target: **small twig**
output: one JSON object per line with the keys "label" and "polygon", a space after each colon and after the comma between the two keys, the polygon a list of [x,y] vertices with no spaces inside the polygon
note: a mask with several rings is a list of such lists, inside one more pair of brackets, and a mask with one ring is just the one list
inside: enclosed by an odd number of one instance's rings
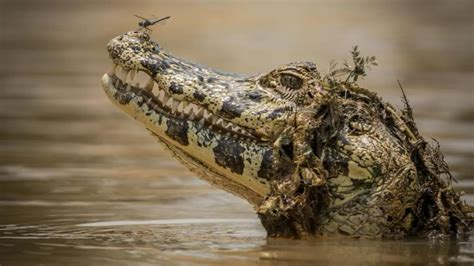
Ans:
{"label": "small twig", "polygon": [[409,118],[414,122],[413,111],[410,105],[407,97],[405,93],[402,85],[400,81],[398,79],[397,81],[399,86],[401,90],[403,97],[402,99],[405,105],[406,111],[407,114]]}

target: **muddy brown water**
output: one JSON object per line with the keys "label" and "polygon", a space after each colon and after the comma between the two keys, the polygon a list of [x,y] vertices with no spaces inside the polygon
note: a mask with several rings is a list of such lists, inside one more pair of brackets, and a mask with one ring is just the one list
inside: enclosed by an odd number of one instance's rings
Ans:
{"label": "muddy brown water", "polygon": [[401,80],[412,103],[418,124],[424,136],[438,139],[458,183],[454,186],[466,192],[464,199],[474,205],[474,107],[473,4],[469,1],[380,1],[282,2],[258,1],[48,1],[0,1],[1,56],[0,73],[0,265],[158,265],[302,265],[307,265],[456,264],[471,265],[474,261],[474,234],[459,240],[429,241],[424,239],[382,240],[325,239],[306,241],[268,239],[252,208],[243,200],[218,190],[199,180],[169,155],[136,123],[117,110],[106,98],[100,86],[100,77],[109,68],[105,45],[110,38],[137,27],[133,14],[173,17],[166,25],[154,27],[153,37],[166,49],[183,58],[224,70],[245,73],[263,72],[285,63],[302,60],[315,61],[323,72],[330,60],[346,58],[352,45],[359,44],[363,53],[378,56],[380,64],[362,83],[391,103],[401,106],[396,80]]}

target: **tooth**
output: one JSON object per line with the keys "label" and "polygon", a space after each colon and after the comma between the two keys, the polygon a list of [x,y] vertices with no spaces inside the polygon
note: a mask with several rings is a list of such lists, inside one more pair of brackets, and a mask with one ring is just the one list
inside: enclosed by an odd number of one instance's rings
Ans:
{"label": "tooth", "polygon": [[127,82],[129,78],[129,75],[130,71],[127,71],[125,74],[124,82],[126,83],[130,83],[128,82]]}
{"label": "tooth", "polygon": [[145,85],[144,89],[150,92],[152,91],[154,83],[154,81],[151,77],[150,79],[146,85]]}
{"label": "tooth", "polygon": [[256,128],[256,133],[264,137],[269,138],[269,137],[265,129],[263,128],[258,128],[257,130]]}
{"label": "tooth", "polygon": [[152,98],[150,98],[146,101],[148,105],[149,104],[152,102]]}
{"label": "tooth", "polygon": [[122,74],[122,81],[125,83],[127,83],[127,80],[128,72],[129,71],[125,70],[126,69],[122,67],[122,72],[121,70]]}
{"label": "tooth", "polygon": [[168,101],[168,99],[172,99],[171,100],[173,99],[169,97],[171,96],[168,96],[168,93],[167,95],[165,91],[163,94],[163,98],[162,101],[163,105],[167,105],[165,103],[169,102]]}
{"label": "tooth", "polygon": [[203,118],[199,121],[200,126],[201,125],[204,126],[205,124],[205,120],[207,119]]}
{"label": "tooth", "polygon": [[201,117],[203,117],[205,109],[201,107],[200,107],[198,111],[196,112],[196,116],[200,118]]}
{"label": "tooth", "polygon": [[156,96],[161,103],[165,102],[164,101],[165,93],[163,90],[159,90],[158,94]]}
{"label": "tooth", "polygon": [[166,106],[170,108],[172,107],[174,101],[172,97],[170,97],[167,101],[165,105]]}
{"label": "tooth", "polygon": [[130,84],[127,84],[126,91],[131,91],[131,88]]}
{"label": "tooth", "polygon": [[177,106],[177,110],[179,113],[183,113],[183,111],[188,104],[188,103],[184,101],[180,101],[178,107]]}
{"label": "tooth", "polygon": [[220,117],[215,123],[214,121],[214,124],[222,126],[223,121]]}
{"label": "tooth", "polygon": [[193,108],[193,104],[191,103],[189,103],[184,109],[183,111],[184,113],[189,114],[189,111],[190,113],[192,106]]}
{"label": "tooth", "polygon": [[130,80],[133,81],[137,73],[137,70],[136,69],[132,69],[131,71],[130,69]]}
{"label": "tooth", "polygon": [[191,103],[189,103],[189,104],[184,110],[185,113],[189,115],[190,113],[194,113],[194,110],[198,107],[195,104]]}
{"label": "tooth", "polygon": [[121,68],[122,70],[121,66],[117,65],[116,69],[115,70],[115,74],[120,80],[121,78],[122,72]]}
{"label": "tooth", "polygon": [[184,119],[185,118],[185,114],[184,113],[180,113],[179,118]]}
{"label": "tooth", "polygon": [[176,112],[178,107],[180,103],[180,101],[174,101],[172,105],[172,112],[174,113]]}
{"label": "tooth", "polygon": [[189,115],[188,119],[190,120],[194,120],[195,117],[193,112]]}
{"label": "tooth", "polygon": [[139,88],[140,86],[140,84],[139,83],[135,83],[135,87]]}
{"label": "tooth", "polygon": [[215,124],[217,120],[217,117],[213,116],[215,115],[210,115],[208,119],[210,120],[212,124]]}
{"label": "tooth", "polygon": [[196,115],[197,111],[198,113],[199,111],[202,107],[198,105],[194,104],[193,105],[193,111]]}
{"label": "tooth", "polygon": [[206,119],[210,119],[209,118],[212,114],[206,110],[204,109],[203,117]]}
{"label": "tooth", "polygon": [[154,95],[158,97],[158,96],[160,93],[160,88],[158,87],[153,86],[152,90],[150,92]]}
{"label": "tooth", "polygon": [[120,87],[121,83],[121,81],[118,77],[115,83],[115,87]]}
{"label": "tooth", "polygon": [[117,65],[112,61],[111,64],[109,72],[110,75],[115,75],[115,69]]}
{"label": "tooth", "polygon": [[183,110],[183,111],[187,116],[189,114],[191,109],[192,103],[188,104]]}

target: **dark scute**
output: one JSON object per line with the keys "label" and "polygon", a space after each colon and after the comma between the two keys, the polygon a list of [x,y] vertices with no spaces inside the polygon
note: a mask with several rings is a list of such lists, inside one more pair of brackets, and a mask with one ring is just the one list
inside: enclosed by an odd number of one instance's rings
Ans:
{"label": "dark scute", "polygon": [[140,97],[138,98],[137,99],[137,105],[141,107],[143,107],[143,106],[146,102],[145,98],[144,97]]}
{"label": "dark scute", "polygon": [[238,117],[242,116],[241,115],[245,110],[242,105],[238,104],[238,101],[234,100],[236,99],[232,97],[231,98],[223,102],[222,108],[221,109],[221,113],[220,113],[224,118],[231,119]]}
{"label": "dark scute", "polygon": [[141,60],[141,62],[142,66],[146,68],[152,72],[154,74],[163,72],[167,69],[171,67],[170,66],[167,61],[152,59],[154,58],[147,58],[149,59],[145,59]]}
{"label": "dark scute", "polygon": [[202,130],[209,128],[205,125],[197,125],[197,129],[199,136],[199,138],[197,138],[197,142],[198,146],[203,147],[208,147],[212,145],[213,145],[215,139],[217,138],[215,134],[211,131],[207,130]]}
{"label": "dark scute", "polygon": [[308,71],[314,72],[318,72],[317,69],[316,65],[314,63],[310,62],[306,62],[306,64]]}
{"label": "dark scute", "polygon": [[257,91],[251,91],[253,92],[249,92],[248,95],[249,99],[255,102],[260,102],[262,98],[262,94]]}
{"label": "dark scute", "polygon": [[169,89],[170,92],[174,94],[183,94],[183,85],[179,84],[174,83],[176,82],[171,82]]}
{"label": "dark scute", "polygon": [[236,141],[232,139],[222,139],[218,141],[218,144],[213,150],[215,158],[215,162],[219,165],[225,168],[230,168],[231,172],[239,174],[243,174],[244,165],[244,161],[242,155],[245,149]]}
{"label": "dark scute", "polygon": [[289,110],[289,108],[287,107],[279,107],[281,108],[277,108],[272,111],[273,112],[269,114],[268,118],[270,119],[274,119],[280,116],[281,114],[282,113]]}
{"label": "dark scute", "polygon": [[213,77],[209,77],[207,80],[207,83],[212,83],[216,81],[217,79]]}
{"label": "dark scute", "polygon": [[121,54],[121,50],[117,49],[109,49],[108,47],[109,53],[110,53],[112,58],[119,58]]}
{"label": "dark scute", "polygon": [[259,172],[258,170],[257,175],[261,178],[265,179],[270,180],[273,175],[273,151],[271,150],[269,150],[264,153],[262,161],[260,167]]}
{"label": "dark scute", "polygon": [[193,96],[195,99],[201,102],[208,96],[204,93],[196,90],[195,92],[194,90]]}
{"label": "dark scute", "polygon": [[133,94],[131,93],[119,93],[117,92],[114,96],[114,97],[120,104],[125,105],[129,103],[133,98]]}
{"label": "dark scute", "polygon": [[186,146],[190,144],[189,143],[187,135],[188,129],[188,125],[186,121],[169,119],[166,123],[167,123],[167,129],[165,133],[171,138],[176,141],[182,145]]}
{"label": "dark scute", "polygon": [[141,52],[142,48],[140,45],[132,45],[128,47],[133,50],[133,51],[137,53]]}

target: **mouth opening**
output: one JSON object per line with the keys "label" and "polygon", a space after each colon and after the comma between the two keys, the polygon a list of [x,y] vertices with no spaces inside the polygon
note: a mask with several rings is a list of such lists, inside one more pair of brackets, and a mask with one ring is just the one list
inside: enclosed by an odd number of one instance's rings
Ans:
{"label": "mouth opening", "polygon": [[111,69],[107,74],[112,81],[112,85],[119,93],[124,94],[131,92],[144,97],[149,109],[174,119],[191,121],[226,136],[260,142],[267,142],[260,138],[259,134],[254,130],[237,125],[223,118],[219,117],[201,105],[185,100],[177,100],[164,88],[159,85],[160,83],[153,78],[150,74],[142,70],[132,69],[127,69],[118,64],[112,63]]}

